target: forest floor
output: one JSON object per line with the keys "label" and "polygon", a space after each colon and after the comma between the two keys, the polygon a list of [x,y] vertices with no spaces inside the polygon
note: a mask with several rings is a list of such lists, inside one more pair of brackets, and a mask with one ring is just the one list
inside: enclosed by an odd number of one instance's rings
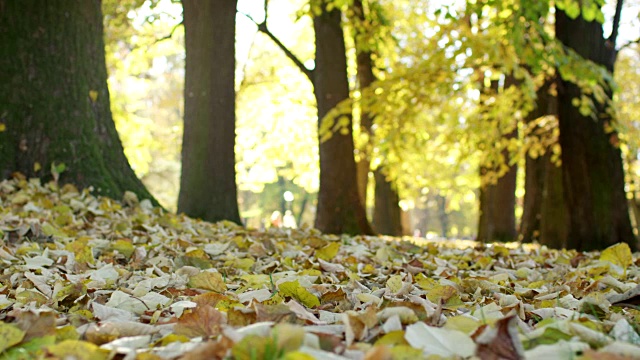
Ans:
{"label": "forest floor", "polygon": [[640,286],[640,259],[623,243],[600,252],[556,251],[533,245],[507,244],[486,245],[452,241],[415,243],[389,238],[324,235],[312,229],[255,231],[224,222],[212,224],[165,212],[127,193],[121,202],[90,195],[73,187],[22,179],[0,182],[0,359],[28,359],[32,358],[119,359],[418,359],[422,358],[539,359],[625,359],[640,356]]}

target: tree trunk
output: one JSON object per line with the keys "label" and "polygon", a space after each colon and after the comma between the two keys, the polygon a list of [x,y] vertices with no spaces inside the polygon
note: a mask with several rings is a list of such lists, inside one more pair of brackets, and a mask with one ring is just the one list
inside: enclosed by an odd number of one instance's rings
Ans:
{"label": "tree trunk", "polygon": [[436,195],[436,199],[438,211],[438,215],[441,227],[441,235],[444,239],[448,237],[449,229],[449,216],[446,210],[446,205],[447,201],[447,197],[440,194]]}
{"label": "tree trunk", "polygon": [[[583,116],[577,107],[572,105],[572,100],[581,96],[579,87],[568,81],[560,80],[558,90],[560,139],[562,150],[563,183],[569,211],[569,226],[567,247],[582,250],[602,249],[618,242],[628,243],[632,249],[637,249],[637,244],[632,231],[624,185],[624,176],[620,149],[617,145],[617,133],[604,130],[614,121],[607,109],[608,104],[599,104],[594,98],[595,108],[594,117]],[[562,11],[557,11],[556,16],[556,33],[559,40],[585,58],[603,66],[612,74],[615,60],[615,38],[611,41],[604,39],[602,25],[594,21],[589,23],[581,17],[572,20]],[[612,90],[607,90],[610,100]]]}
{"label": "tree trunk", "polygon": [[[363,25],[366,20],[364,12],[363,4],[361,0],[354,0],[353,5],[353,11],[356,18],[354,28],[355,28],[354,39],[356,50],[357,74],[357,79],[360,91],[363,97],[363,91],[371,85],[376,79],[373,70],[372,52],[368,50],[364,38],[364,30]],[[360,151],[360,158],[357,164],[357,170],[358,188],[362,204],[366,207],[367,193],[371,159],[371,144],[373,119],[367,110],[361,107],[360,120],[360,131],[367,139],[366,143]]]}
{"label": "tree trunk", "polygon": [[496,184],[486,184],[480,188],[480,215],[477,240],[482,242],[503,241],[515,241],[517,236],[515,214],[515,197],[517,167],[513,164],[506,174],[499,178]]}
{"label": "tree trunk", "polygon": [[135,192],[140,198],[147,198],[157,203],[134,174],[124,154],[111,114],[105,60],[101,3],[97,0],[20,1],[0,0],[0,67],[0,122],[6,126],[6,131],[0,133],[0,178],[8,178],[15,170],[29,177],[49,178],[51,163],[66,164],[59,181],[72,183],[82,188],[93,186],[98,193],[120,199],[126,190]]}
{"label": "tree trunk", "polygon": [[182,168],[178,208],[179,212],[209,221],[229,220],[241,224],[238,207],[235,174],[235,92],[234,88],[235,58],[235,30],[236,0],[201,1],[193,0],[183,0],[186,56],[185,79],[184,131],[182,153]]}
{"label": "tree trunk", "polygon": [[[367,220],[364,207],[360,200],[358,190],[351,118],[348,114],[349,121],[345,133],[335,132],[330,139],[319,143],[320,167],[320,182],[315,227],[326,233],[372,234],[373,232]],[[335,8],[329,11],[325,9],[313,19],[315,32],[316,50],[316,67],[313,73],[314,92],[317,101],[319,125],[327,113],[342,101],[349,98],[346,55],[343,31],[341,25],[341,12]]]}
{"label": "tree trunk", "polygon": [[543,197],[541,205],[540,238],[540,243],[551,248],[559,249],[567,247],[567,240],[569,224],[569,216],[570,212],[566,204],[563,187],[562,168],[554,165],[546,155],[544,174]]}
{"label": "tree trunk", "polygon": [[538,241],[540,237],[540,224],[542,216],[542,207],[544,186],[544,182],[546,171],[546,163],[551,159],[547,155],[534,158],[527,155],[525,166],[525,192],[523,202],[523,213],[521,218],[518,237],[520,241],[528,243],[529,242]]}
{"label": "tree trunk", "polygon": [[[498,179],[495,184],[488,184],[483,180],[481,184],[479,202],[480,211],[477,240],[481,242],[504,241],[515,241],[517,236],[515,213],[515,207],[516,199],[515,192],[516,188],[517,166],[513,164],[506,173]],[[500,164],[496,164],[496,169],[481,166],[480,171],[481,178],[484,178],[488,171],[496,171]],[[515,78],[512,76],[506,76],[504,87],[515,86]],[[490,87],[492,91],[499,92],[499,81],[493,80]],[[517,137],[517,129],[510,133],[501,135],[507,138],[512,138]],[[503,150],[504,161],[508,161],[509,157],[507,150]]]}
{"label": "tree trunk", "polygon": [[[567,216],[567,211],[562,188],[562,172],[556,165],[551,162],[551,155],[549,151],[545,154],[536,158],[526,157],[525,192],[523,203],[523,214],[521,219],[519,239],[524,242],[538,241],[552,248],[562,248],[566,242]],[[543,116],[552,115],[557,115],[557,99],[549,93],[552,82],[548,81],[538,89],[536,107],[528,115],[526,121],[529,123]],[[532,136],[546,136],[534,130]]]}
{"label": "tree trunk", "polygon": [[403,232],[401,214],[401,210],[399,206],[399,197],[397,191],[393,188],[393,184],[387,180],[385,175],[380,168],[374,171],[375,187],[375,202],[373,218],[373,225],[375,230],[381,234],[393,236],[402,236]]}

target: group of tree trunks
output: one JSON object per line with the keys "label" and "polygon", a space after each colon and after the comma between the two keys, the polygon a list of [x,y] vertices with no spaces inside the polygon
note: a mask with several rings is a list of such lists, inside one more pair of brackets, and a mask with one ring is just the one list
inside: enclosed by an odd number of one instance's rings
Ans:
{"label": "group of tree trunks", "polygon": [[[6,54],[0,58],[0,121],[7,129],[0,134],[0,176],[5,179],[18,171],[30,177],[47,177],[53,163],[66,164],[59,181],[74,183],[81,187],[93,186],[98,192],[118,198],[127,190],[156,202],[135,175],[126,159],[111,116],[105,61],[101,4],[99,0],[55,0],[44,2],[32,0],[0,0],[0,53]],[[617,242],[625,242],[636,248],[629,217],[620,149],[616,145],[616,133],[604,131],[612,121],[605,104],[598,104],[594,118],[582,116],[571,100],[580,95],[580,89],[572,83],[559,79],[556,110],[559,121],[562,168],[555,167],[547,156],[527,160],[526,196],[520,236],[525,240],[538,239],[547,244],[585,250],[600,249]],[[179,211],[211,221],[225,219],[240,223],[236,192],[234,165],[235,120],[234,53],[236,1],[210,1],[183,0],[186,47],[185,92],[185,118]],[[352,130],[349,124],[347,133],[336,133],[328,140],[320,143],[320,186],[315,227],[330,233],[372,234],[373,230],[367,221],[364,204],[370,162],[365,155],[356,167]],[[313,17],[316,45],[315,70],[304,69],[299,61],[287,53],[313,83],[319,122],[340,102],[349,98],[345,44],[340,10],[322,1],[322,10]],[[561,10],[556,12],[556,37],[579,54],[612,72],[616,54],[614,47],[617,28],[609,39],[604,39],[601,24],[567,17]],[[486,187],[481,190],[481,212],[484,217],[502,213],[505,218],[489,221],[494,225],[505,219],[505,229],[480,228],[481,238],[505,240],[515,237],[515,221],[510,204],[514,202],[515,175],[510,172],[494,188]],[[374,223],[378,232],[398,235],[401,228],[397,193],[380,168],[375,171],[376,205]],[[357,53],[359,87],[365,88],[375,80],[372,69],[371,51],[364,50]],[[540,89],[537,108],[529,118],[550,112],[548,91]],[[372,120],[365,111],[360,121],[364,131],[370,134]],[[362,2],[355,0],[353,13],[363,17]],[[497,187],[508,188],[509,198],[502,199]],[[258,29],[268,32],[265,21]]]}

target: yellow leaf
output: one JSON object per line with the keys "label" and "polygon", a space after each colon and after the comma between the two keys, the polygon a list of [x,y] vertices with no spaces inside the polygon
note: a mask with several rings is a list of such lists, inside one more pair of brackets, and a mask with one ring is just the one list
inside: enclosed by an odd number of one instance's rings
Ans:
{"label": "yellow leaf", "polygon": [[[35,162],[34,165],[34,172],[35,172],[39,171],[42,167],[40,163],[39,162]],[[1,127],[1,123],[0,125]]]}
{"label": "yellow leaf", "polygon": [[388,345],[392,346],[403,345],[409,345],[404,336],[404,330],[395,330],[397,331],[392,331],[379,338],[374,345]]}
{"label": "yellow leaf", "polygon": [[221,274],[217,272],[203,271],[189,279],[188,286],[192,288],[196,288],[218,292],[224,292],[226,289],[226,284],[225,284]]}
{"label": "yellow leaf", "polygon": [[287,296],[293,298],[301,303],[308,308],[312,308],[320,305],[319,299],[302,286],[301,286],[297,280],[296,281],[282,282],[278,287],[280,292],[283,296]]}
{"label": "yellow leaf", "polygon": [[422,274],[417,275],[415,283],[421,288],[428,291],[439,285],[439,284],[436,280],[427,277]]}
{"label": "yellow leaf", "polygon": [[130,239],[119,239],[112,244],[112,249],[118,251],[119,253],[123,255],[127,258],[131,257],[131,256],[135,250],[135,249]]}
{"label": "yellow leaf", "polygon": [[408,345],[401,345],[393,347],[391,350],[392,358],[394,360],[406,360],[421,359],[425,357],[423,350],[414,348]]}
{"label": "yellow leaf", "polygon": [[196,249],[185,253],[185,256],[195,258],[208,260],[210,258],[209,257],[204,250],[200,249]]}
{"label": "yellow leaf", "polygon": [[278,348],[283,350],[286,352],[294,351],[300,348],[304,341],[305,336],[305,332],[302,327],[286,323],[280,323],[273,328],[272,331],[273,336],[277,341]]}
{"label": "yellow leaf", "polygon": [[165,336],[159,340],[156,344],[162,346],[166,346],[172,343],[176,342],[185,343],[190,341],[190,338],[184,335],[180,335],[171,333]]}
{"label": "yellow leaf", "polygon": [[626,271],[627,267],[631,265],[633,261],[631,251],[627,243],[619,243],[609,247],[603,251],[600,257],[600,261],[608,261],[618,266],[623,268],[624,271]]}
{"label": "yellow leaf", "polygon": [[13,325],[2,322],[0,322],[0,353],[9,348],[21,342],[24,337],[25,333],[24,331]]}
{"label": "yellow leaf", "polygon": [[94,259],[91,247],[88,245],[89,237],[81,237],[66,245],[65,249],[75,254],[75,259],[78,263],[89,264],[94,264]]}
{"label": "yellow leaf", "polygon": [[271,338],[258,336],[258,335],[251,334],[246,336],[234,345],[231,352],[234,359],[241,360],[266,359],[276,359],[280,357],[276,355],[279,351],[276,347],[275,340]]}
{"label": "yellow leaf", "polygon": [[403,285],[402,278],[403,277],[399,275],[395,275],[393,276],[392,276],[387,280],[386,285],[393,293],[396,293],[400,291]]}
{"label": "yellow leaf", "polygon": [[446,323],[444,327],[448,329],[461,331],[467,334],[473,333],[476,329],[482,325],[479,320],[469,316],[465,316],[459,315],[460,316],[455,316],[448,318]]}
{"label": "yellow leaf", "polygon": [[311,355],[299,351],[296,351],[292,352],[286,353],[282,359],[285,360],[313,360],[316,358]]}
{"label": "yellow leaf", "polygon": [[96,103],[98,96],[98,92],[94,90],[90,90],[89,92],[89,96],[92,102]]}
{"label": "yellow leaf", "polygon": [[73,340],[65,340],[57,344],[49,347],[48,348],[48,352],[52,354],[55,358],[62,359],[91,360],[100,360],[108,358],[109,353],[100,349],[97,345],[85,341]]}
{"label": "yellow leaf", "polygon": [[431,301],[437,304],[441,301],[445,303],[451,298],[457,295],[458,291],[452,286],[448,285],[439,285],[428,291],[427,298]]}
{"label": "yellow leaf", "polygon": [[315,254],[316,254],[316,257],[321,259],[325,261],[329,261],[335,257],[338,253],[340,249],[340,244],[337,242],[332,242],[322,248],[317,250]]}

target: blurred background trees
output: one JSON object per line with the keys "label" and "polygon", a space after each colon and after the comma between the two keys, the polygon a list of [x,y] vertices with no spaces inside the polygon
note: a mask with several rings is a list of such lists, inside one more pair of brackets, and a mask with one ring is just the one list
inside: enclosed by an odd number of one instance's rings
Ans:
{"label": "blurred background trees", "polygon": [[[450,237],[477,237],[487,240],[502,239],[487,232],[478,233],[478,219],[489,214],[485,207],[500,204],[494,212],[505,217],[509,235],[552,245],[591,248],[617,241],[633,242],[629,230],[639,222],[628,222],[625,198],[633,214],[640,214],[638,196],[637,96],[638,51],[633,42],[637,33],[638,4],[628,0],[621,9],[617,42],[611,43],[617,2],[581,4],[572,0],[561,2],[556,10],[546,1],[455,2],[374,0],[322,2],[294,0],[267,3],[239,0],[236,18],[236,174],[240,212],[245,224],[255,227],[268,226],[272,212],[291,210],[299,224],[315,222],[320,182],[318,140],[353,133],[354,159],[360,166],[360,192],[370,220],[392,207],[401,207],[402,233]],[[114,117],[133,168],[156,197],[169,209],[175,209],[179,182],[184,56],[181,4],[167,0],[115,2],[104,1],[108,60]],[[599,163],[615,164],[616,151],[622,155],[625,180],[604,185],[610,199],[589,195],[603,191],[573,186],[563,190],[563,184],[576,178],[564,164],[575,162],[563,154],[556,115],[559,100],[566,112],[577,114],[569,128],[576,131],[588,122],[601,133],[597,137],[609,154]],[[317,69],[313,21],[315,15],[333,9],[342,13],[349,98],[318,123],[311,73]],[[585,61],[577,55],[596,61],[571,41],[582,42],[572,34],[554,36],[557,13],[566,13],[569,20],[605,30],[600,43],[591,38],[586,46],[623,48],[615,64],[616,85],[610,86],[612,64]],[[481,197],[516,170],[505,193],[508,204]],[[384,185],[399,197],[395,200],[375,202],[376,188]],[[577,200],[586,200],[599,209],[588,216]],[[610,175],[614,171],[588,170],[580,178],[597,179],[596,173]],[[600,217],[614,228],[586,219]],[[257,29],[263,21],[271,35]],[[484,226],[494,227],[501,220],[493,219]],[[614,116],[618,121],[605,121],[601,115]],[[575,84],[569,95],[565,90]]]}

